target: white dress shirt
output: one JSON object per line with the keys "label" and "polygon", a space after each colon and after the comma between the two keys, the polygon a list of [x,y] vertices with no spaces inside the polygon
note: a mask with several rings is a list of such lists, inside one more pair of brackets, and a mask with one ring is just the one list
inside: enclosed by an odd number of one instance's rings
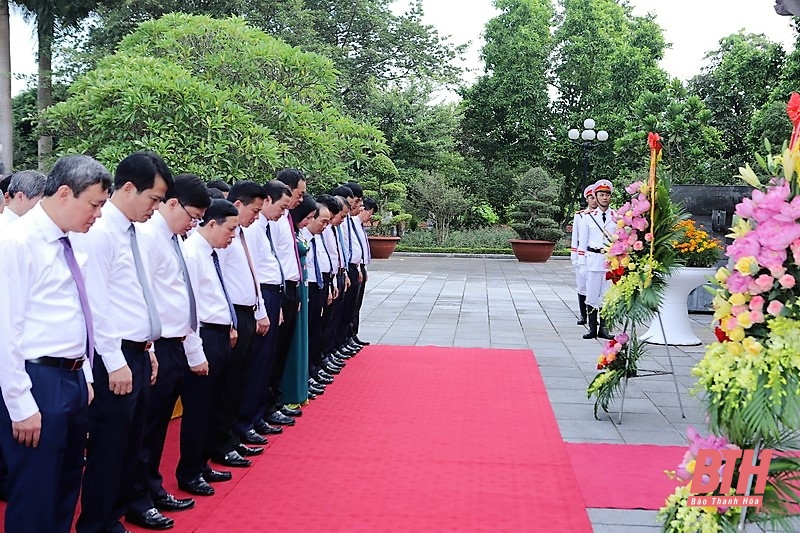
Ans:
{"label": "white dress shirt", "polygon": [[[136,224],[138,242],[147,274],[162,326],[161,338],[179,338],[187,336],[193,330],[190,323],[189,296],[179,259],[174,247],[173,234],[162,214],[156,210],[149,222]],[[178,238],[179,246],[182,246],[182,239]]]}
{"label": "white dress shirt", "polygon": [[[185,259],[196,299],[198,322],[221,325],[227,325],[232,324],[232,318],[221,282],[213,261],[212,254],[214,250],[208,242],[199,232],[196,232],[184,242]],[[203,349],[198,326],[197,331],[190,333],[184,342],[184,346],[190,366],[194,366],[203,363],[206,359]]]}
{"label": "white dress shirt", "polygon": [[334,227],[329,225],[323,230],[322,237],[324,239],[327,249],[334,261],[334,274],[337,273],[340,268],[346,268],[346,260],[344,252],[341,249],[341,245],[337,238],[338,233],[341,231],[341,225],[336,226],[336,230],[334,233]]}
{"label": "white dress shirt", "polygon": [[321,274],[331,272],[331,264],[323,246],[321,235],[312,235],[307,228],[300,229],[300,235],[304,240],[308,242],[309,250],[306,256],[306,262],[307,280],[309,284],[316,283],[317,281],[315,261],[319,268]]}
{"label": "white dress shirt", "polygon": [[255,269],[259,284],[282,285],[281,273],[277,258],[273,253],[266,232],[268,221],[265,216],[259,213],[259,217],[248,227],[244,229],[244,233]]}
{"label": "white dress shirt", "polygon": [[7,206],[0,215],[0,230],[1,230],[13,222],[21,218],[15,213]]}
{"label": "white dress shirt", "polygon": [[95,348],[109,374],[127,365],[121,349],[121,340],[144,342],[150,340],[150,319],[142,288],[136,270],[129,231],[131,222],[110,200],[102,207],[102,215],[87,233],[70,235],[75,248],[88,255],[86,286],[94,322]]}
{"label": "white dress shirt", "polygon": [[344,244],[347,250],[347,256],[350,264],[359,264],[363,263],[364,253],[364,243],[361,236],[356,226],[360,226],[360,218],[348,215],[340,226],[343,231],[343,236]]}
{"label": "white dress shirt", "polygon": [[[247,257],[242,239],[243,228],[239,226],[232,242],[227,248],[218,250],[218,254],[223,272],[227,290],[233,304],[251,307],[256,307],[255,318],[261,320],[267,316],[263,300],[257,283],[254,283],[253,275]],[[247,235],[244,235],[249,252],[250,250],[250,241]]]}
{"label": "white dress shirt", "polygon": [[[65,258],[63,246],[58,240],[65,235],[38,203],[25,217],[13,225],[13,232],[7,231],[0,236],[0,270],[4,275],[5,295],[0,300],[0,361],[0,388],[12,421],[23,421],[39,410],[31,391],[31,381],[25,369],[25,361],[45,356],[76,359],[86,356],[86,325],[78,294],[77,286]],[[75,251],[76,260],[85,278],[87,255]],[[87,379],[91,381],[91,366],[87,363],[82,366]]]}
{"label": "white dress shirt", "polygon": [[268,221],[271,228],[271,234],[277,255],[283,269],[285,279],[297,282],[301,282],[301,274],[299,270],[298,257],[296,254],[296,235],[290,217],[289,212],[287,209],[283,216],[276,221]]}

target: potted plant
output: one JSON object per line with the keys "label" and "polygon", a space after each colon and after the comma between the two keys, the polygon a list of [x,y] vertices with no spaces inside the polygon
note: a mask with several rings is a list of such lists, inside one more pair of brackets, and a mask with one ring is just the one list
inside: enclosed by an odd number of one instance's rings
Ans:
{"label": "potted plant", "polygon": [[370,247],[370,252],[373,259],[387,259],[393,252],[402,234],[404,226],[413,216],[402,211],[402,201],[406,198],[407,192],[406,185],[399,180],[399,173],[390,158],[382,154],[378,154],[372,160],[362,181],[365,195],[375,198],[379,212],[374,215],[372,222],[368,227],[368,239]]}
{"label": "potted plant", "polygon": [[514,254],[520,262],[546,262],[552,254],[556,244],[565,234],[554,218],[559,211],[558,198],[560,187],[557,181],[544,168],[536,167],[529,170],[516,181],[512,207],[509,213],[510,227],[517,232],[519,239],[510,239]]}

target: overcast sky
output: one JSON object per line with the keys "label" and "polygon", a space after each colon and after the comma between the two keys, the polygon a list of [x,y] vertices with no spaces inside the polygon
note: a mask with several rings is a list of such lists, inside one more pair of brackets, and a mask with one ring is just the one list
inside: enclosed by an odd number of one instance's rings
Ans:
{"label": "overcast sky", "polygon": [[[764,33],[772,40],[783,44],[787,52],[792,48],[794,40],[790,17],[780,17],[773,10],[774,0],[630,0],[637,14],[656,13],[658,23],[664,28],[666,40],[672,44],[661,65],[672,75],[685,80],[698,73],[704,63],[703,58],[707,52],[716,48],[719,39],[741,29],[753,33]],[[426,23],[434,25],[442,35],[450,35],[454,43],[472,42],[464,66],[471,70],[465,78],[472,81],[482,69],[479,58],[483,25],[496,13],[490,0],[423,0]],[[11,51],[12,69],[15,74],[34,74],[36,70],[33,31],[18,15],[12,13],[11,28]],[[24,81],[12,80],[12,92],[15,94],[25,87]],[[401,12],[406,0],[398,0],[394,6]]]}

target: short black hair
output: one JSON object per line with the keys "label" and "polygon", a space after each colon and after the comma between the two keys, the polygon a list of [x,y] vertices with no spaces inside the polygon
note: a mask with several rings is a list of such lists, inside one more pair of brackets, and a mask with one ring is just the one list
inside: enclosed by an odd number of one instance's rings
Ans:
{"label": "short black hair", "polygon": [[277,180],[287,185],[292,190],[296,189],[300,181],[305,181],[305,177],[303,176],[302,172],[296,169],[286,168],[279,171],[276,176]]}
{"label": "short black hair", "polygon": [[272,203],[279,201],[285,196],[291,196],[292,193],[288,185],[278,180],[270,180],[262,187],[268,199],[269,198]]}
{"label": "short black hair", "polygon": [[353,193],[354,197],[358,198],[362,198],[363,196],[363,190],[361,186],[357,183],[352,181],[345,184],[348,188],[350,188]]}
{"label": "short black hair", "polygon": [[324,194],[317,196],[315,200],[319,204],[325,205],[333,216],[337,214],[341,211],[341,207],[339,203],[334,196],[327,194]]}
{"label": "short black hair", "polygon": [[256,199],[266,199],[266,193],[261,185],[253,181],[239,181],[230,188],[227,199],[232,203],[238,200],[244,205],[249,205]]}
{"label": "short black hair", "polygon": [[317,210],[317,205],[313,197],[308,194],[304,194],[300,203],[294,208],[289,211],[294,224],[295,229],[301,220],[302,221],[308,214]]}
{"label": "short black hair", "polygon": [[205,213],[202,221],[199,225],[203,226],[207,225],[211,220],[215,220],[219,224],[223,224],[228,217],[238,217],[238,210],[231,202],[225,199],[213,199]]}
{"label": "short black hair", "polygon": [[225,197],[222,191],[216,188],[207,188],[208,193],[211,199],[225,199]]}
{"label": "short black hair", "polygon": [[209,207],[211,203],[211,198],[208,190],[202,179],[195,175],[191,174],[181,174],[175,177],[174,186],[171,197],[175,198],[184,206],[192,206],[198,208],[205,209]]}
{"label": "short black hair", "polygon": [[379,211],[378,210],[378,205],[376,201],[372,198],[370,197],[364,197],[363,200],[363,209],[368,211],[371,210],[375,212]]}
{"label": "short black hair", "polygon": [[355,196],[351,188],[345,185],[340,185],[340,186],[333,188],[329,193],[334,196],[340,196],[346,198],[351,198]]}
{"label": "short black hair", "polygon": [[174,182],[170,169],[158,154],[148,151],[141,151],[130,154],[120,162],[115,171],[114,185],[117,190],[130,181],[135,187],[138,192],[153,188],[158,174],[167,183],[167,196],[170,195]]}
{"label": "short black hair", "polygon": [[104,191],[110,190],[112,182],[110,172],[98,161],[87,155],[73,155],[60,158],[53,167],[45,183],[44,196],[49,197],[55,195],[59,188],[64,185],[70,188],[74,197],[78,197],[82,192],[94,185],[99,183]]}
{"label": "short black hair", "polygon": [[216,179],[206,182],[207,187],[211,189],[211,188],[216,189],[222,192],[229,192],[231,188],[229,184],[225,181],[221,179]]}
{"label": "short black hair", "polygon": [[10,184],[11,179],[11,175],[5,177],[0,180],[0,192],[5,193],[7,192]]}

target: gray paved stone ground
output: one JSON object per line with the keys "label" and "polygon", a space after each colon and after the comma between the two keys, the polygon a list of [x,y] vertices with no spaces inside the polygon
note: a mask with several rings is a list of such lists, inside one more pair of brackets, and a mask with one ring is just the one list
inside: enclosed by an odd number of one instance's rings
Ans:
{"label": "gray paved stone ground", "polygon": [[[595,374],[596,359],[602,347],[600,341],[581,339],[586,329],[575,324],[577,311],[573,268],[568,260],[555,258],[543,264],[520,263],[513,259],[415,256],[395,253],[390,259],[373,262],[362,312],[361,337],[380,344],[505,348],[529,348],[535,353],[563,438],[569,442],[592,442],[673,445],[684,445],[687,424],[703,429],[703,414],[699,402],[688,393],[694,382],[688,372],[703,355],[703,346],[670,348],[686,416],[681,418],[677,396],[671,376],[632,379],[628,386],[622,423],[616,424],[616,406],[612,406],[614,418],[602,415],[600,421],[593,420],[592,405],[585,393],[588,384]],[[597,533],[659,531],[653,511],[590,509],[589,516]],[[639,365],[643,368],[666,371],[668,363],[665,347],[651,346],[649,358]],[[710,315],[692,315],[694,331],[705,343],[713,338]]]}

